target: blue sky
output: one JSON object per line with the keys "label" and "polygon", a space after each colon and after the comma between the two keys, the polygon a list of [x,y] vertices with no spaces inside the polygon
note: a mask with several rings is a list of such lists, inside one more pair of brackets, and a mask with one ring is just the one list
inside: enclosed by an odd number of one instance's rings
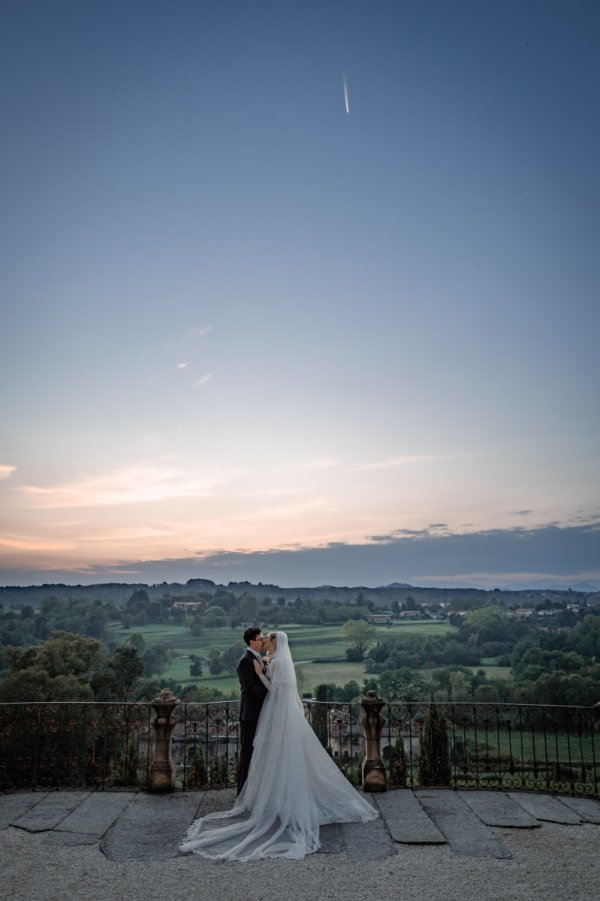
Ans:
{"label": "blue sky", "polygon": [[192,576],[298,584],[474,584],[479,586],[600,584],[598,361],[598,283],[600,8],[594,0],[299,2],[59,2],[4,0],[0,36],[1,309],[0,583],[184,579]]}

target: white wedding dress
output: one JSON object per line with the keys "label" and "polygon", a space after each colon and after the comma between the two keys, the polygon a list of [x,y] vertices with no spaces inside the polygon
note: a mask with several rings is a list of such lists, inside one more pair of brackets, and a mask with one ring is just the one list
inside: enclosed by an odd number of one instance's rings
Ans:
{"label": "white wedding dress", "polygon": [[297,693],[295,673],[286,633],[277,632],[276,650],[269,668],[271,685],[260,714],[248,778],[232,810],[206,815],[192,824],[179,850],[207,857],[246,861],[252,859],[277,857],[299,859],[319,848],[319,827],[327,823],[375,820],[378,814],[368,801],[355,790],[323,747],[304,716],[302,705]]}

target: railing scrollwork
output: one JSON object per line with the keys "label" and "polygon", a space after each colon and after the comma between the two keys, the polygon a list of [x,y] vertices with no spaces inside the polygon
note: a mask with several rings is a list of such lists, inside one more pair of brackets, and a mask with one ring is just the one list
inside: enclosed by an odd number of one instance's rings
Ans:
{"label": "railing scrollwork", "polygon": [[[385,791],[386,787],[417,787],[421,785],[549,792],[600,797],[600,704],[588,708],[545,705],[432,702],[385,702],[371,691],[358,703],[303,701],[305,716],[322,744],[348,779],[368,792]],[[239,752],[238,702],[182,703],[165,690],[151,703],[47,702],[0,703],[0,791],[87,787],[98,790],[119,788],[165,791],[231,787],[236,783]]]}

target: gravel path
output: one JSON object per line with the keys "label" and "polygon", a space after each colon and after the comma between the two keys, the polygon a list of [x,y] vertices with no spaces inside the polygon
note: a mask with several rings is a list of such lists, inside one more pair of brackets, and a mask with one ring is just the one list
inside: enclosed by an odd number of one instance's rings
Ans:
{"label": "gravel path", "polygon": [[[33,807],[17,817],[18,795],[0,797],[0,819],[4,805],[5,815],[0,834],[1,895],[14,901],[180,901],[217,898],[221,901],[356,901],[362,897],[375,901],[509,901],[513,899],[538,901],[596,901],[600,895],[600,824],[592,822],[560,823],[544,821],[535,828],[488,827],[491,841],[503,849],[504,856],[484,856],[486,848],[468,847],[464,853],[451,844],[407,844],[392,840],[401,810],[409,817],[408,793],[400,791],[385,795],[388,809],[391,797],[399,800],[394,819],[386,812],[378,827],[387,853],[377,856],[373,844],[345,841],[330,852],[311,855],[302,861],[272,860],[243,863],[207,861],[193,855],[157,857],[161,850],[160,817],[179,805],[179,815],[185,819],[195,816],[191,795],[164,797],[115,795],[115,819],[110,823],[110,798],[101,794],[73,798],[73,809],[53,826],[49,823],[49,809],[57,810],[67,793],[50,794],[38,802],[39,821],[36,829]],[[129,835],[132,858],[109,859],[111,835],[114,849],[119,830]],[[468,806],[456,793],[439,791],[436,810],[448,800],[444,819]],[[151,841],[145,834],[144,812],[157,816]],[[92,822],[97,830],[106,829],[101,839],[91,834]],[[208,801],[199,792],[196,802],[204,807]],[[488,793],[482,793],[477,800],[480,806]],[[221,805],[228,800],[220,793]],[[12,805],[15,815],[7,815]],[[142,850],[149,855],[140,860]],[[140,818],[132,816],[139,808]]]}
{"label": "gravel path", "polygon": [[489,901],[515,899],[537,901],[598,901],[600,880],[598,832],[592,825],[569,826],[545,824],[543,829],[529,832],[496,830],[512,855],[510,859],[459,857],[446,846],[397,846],[396,856],[380,862],[349,859],[347,854],[310,856],[303,861],[264,861],[242,864],[206,861],[196,857],[183,857],[162,861],[136,861],[116,862],[107,860],[96,845],[68,849],[50,844],[43,834],[30,834],[11,827],[0,835],[0,859],[2,866],[2,896],[13,901],[68,901],[109,901],[161,899],[176,901],[217,898],[221,901],[313,901],[317,898],[339,901],[354,901],[362,895],[383,901],[402,898],[417,901]]}

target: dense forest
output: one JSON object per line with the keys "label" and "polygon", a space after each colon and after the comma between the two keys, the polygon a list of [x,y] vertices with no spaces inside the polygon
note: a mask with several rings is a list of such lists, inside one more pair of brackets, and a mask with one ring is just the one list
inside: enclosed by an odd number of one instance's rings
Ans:
{"label": "dense forest", "polygon": [[[154,624],[171,624],[207,638],[215,628],[257,623],[268,629],[292,623],[307,627],[336,626],[344,640],[346,660],[364,663],[364,683],[322,684],[316,694],[322,699],[349,701],[373,687],[387,700],[465,700],[587,705],[600,701],[600,596],[575,592],[511,592],[418,588],[401,584],[380,589],[350,588],[288,589],[243,583],[219,586],[207,580],[194,580],[183,586],[62,586],[0,590],[0,701],[47,700],[149,700],[163,687],[170,687],[181,699],[205,701],[224,697],[213,685],[178,684],[163,677],[175,653],[168,641],[151,643],[135,632],[118,648],[112,636],[111,622],[132,630]],[[385,614],[392,623],[408,616],[448,623],[454,628],[446,634],[389,634],[372,624],[373,614]],[[190,660],[191,677],[232,671],[243,648],[239,642]],[[510,678],[487,675],[484,665],[512,667]]]}

